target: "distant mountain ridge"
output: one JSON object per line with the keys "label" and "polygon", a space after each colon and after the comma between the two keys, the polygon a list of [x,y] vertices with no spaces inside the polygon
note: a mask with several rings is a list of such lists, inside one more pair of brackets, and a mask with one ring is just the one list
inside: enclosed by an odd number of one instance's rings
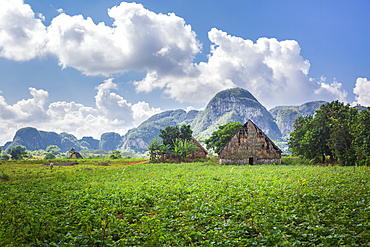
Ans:
{"label": "distant mountain ridge", "polygon": [[125,149],[130,148],[137,152],[141,152],[147,149],[149,141],[156,137],[160,134],[160,129],[164,129],[168,126],[180,126],[184,124],[188,125],[192,123],[195,117],[198,115],[199,111],[193,110],[187,112],[181,109],[176,110],[171,110],[159,113],[149,118],[136,128],[129,130],[123,137],[121,149]]}
{"label": "distant mountain ridge", "polygon": [[31,127],[26,127],[18,130],[15,135],[12,142],[5,144],[7,145],[3,147],[6,148],[13,146],[21,145],[26,147],[29,151],[44,149],[51,145],[55,145],[59,147],[62,152],[67,152],[72,146],[78,151],[84,149],[99,149],[99,140],[94,139],[91,137],[84,137],[79,141],[74,135],[64,132],[60,134],[53,132],[40,131],[35,128]]}
{"label": "distant mountain ridge", "polygon": [[298,106],[278,106],[271,109],[269,111],[276,121],[277,124],[282,134],[282,138],[286,138],[293,129],[294,122],[297,117],[301,116],[314,115],[315,111],[319,109],[321,105],[328,103],[325,101],[311,101],[313,102],[308,102]]}
{"label": "distant mountain ridge", "polygon": [[152,116],[137,127],[129,130],[124,136],[114,132],[102,133],[100,140],[95,139],[91,137],[84,137],[79,140],[72,134],[41,131],[31,127],[22,128],[17,131],[12,142],[7,142],[3,149],[5,149],[11,146],[21,145],[25,146],[28,150],[34,150],[45,149],[51,145],[56,145],[61,148],[61,152],[67,152],[72,146],[78,151],[84,149],[103,149],[107,151],[121,149],[119,150],[131,149],[137,152],[141,152],[146,151],[150,140],[156,137],[160,134],[160,130],[168,126],[180,126],[184,124],[191,125],[193,132],[193,136],[203,139],[208,137],[221,125],[231,122],[239,121],[243,124],[250,119],[273,140],[277,140],[286,137],[293,129],[294,120],[301,115],[312,115],[326,101],[318,101],[310,102],[297,106],[278,106],[273,108],[268,111],[249,91],[239,88],[235,88],[222,91],[216,94],[209,102],[203,111],[192,110],[187,112],[182,109],[165,111]]}

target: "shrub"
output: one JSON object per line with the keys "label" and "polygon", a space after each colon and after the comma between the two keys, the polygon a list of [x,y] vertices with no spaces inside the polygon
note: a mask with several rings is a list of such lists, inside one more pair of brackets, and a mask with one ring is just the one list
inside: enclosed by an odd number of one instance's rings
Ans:
{"label": "shrub", "polygon": [[45,155],[44,158],[44,159],[48,160],[51,159],[55,159],[56,157],[53,153],[49,153]]}

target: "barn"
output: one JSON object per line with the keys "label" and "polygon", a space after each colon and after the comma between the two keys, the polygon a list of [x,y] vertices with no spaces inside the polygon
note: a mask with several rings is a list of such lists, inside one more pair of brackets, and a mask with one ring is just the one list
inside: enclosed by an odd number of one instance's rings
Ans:
{"label": "barn", "polygon": [[249,164],[252,165],[260,164],[281,163],[281,155],[282,151],[261,131],[250,119],[237,132],[231,139],[218,153],[219,160],[220,164],[231,164],[235,163],[241,165]]}
{"label": "barn", "polygon": [[[187,159],[187,161],[193,161],[197,159],[206,159],[208,154],[207,150],[193,137],[192,137],[190,141],[192,143],[197,147],[195,150],[191,151],[189,156]],[[159,160],[163,162],[169,161],[172,162],[177,162],[178,160],[178,158],[173,155],[175,154],[171,153],[161,153],[159,154],[160,158]],[[153,156],[150,157],[151,160],[155,160]]]}
{"label": "barn", "polygon": [[83,159],[82,155],[78,152],[74,152],[72,153],[70,158],[73,159]]}
{"label": "barn", "polygon": [[192,151],[190,156],[189,159],[193,161],[193,160],[198,159],[206,159],[208,154],[207,150],[193,137],[192,137],[191,141],[194,145],[198,146],[196,147],[198,148]]}

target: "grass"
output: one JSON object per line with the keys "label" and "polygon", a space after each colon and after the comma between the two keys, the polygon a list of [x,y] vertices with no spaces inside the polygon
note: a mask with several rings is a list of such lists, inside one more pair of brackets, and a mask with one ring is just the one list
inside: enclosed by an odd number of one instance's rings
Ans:
{"label": "grass", "polygon": [[[11,181],[31,179],[35,179],[55,177],[61,175],[70,175],[74,174],[79,171],[80,172],[89,170],[112,169],[121,167],[132,163],[146,161],[146,159],[140,159],[133,158],[129,159],[108,160],[104,159],[70,159],[48,160],[20,160],[0,161],[0,181]],[[78,162],[78,165],[70,166],[54,166],[52,170],[51,168],[43,164],[56,163],[71,163],[74,162]],[[109,166],[100,166],[101,163],[107,163]]]}
{"label": "grass", "polygon": [[[353,168],[336,166],[278,165],[236,166],[219,166],[212,162],[166,164],[139,164],[122,167],[119,163],[106,167],[98,166],[89,171],[82,169],[88,163],[66,168],[71,170],[56,175],[47,179],[23,179],[0,184],[0,246],[12,245],[47,246],[212,246],[293,246],[335,246],[366,245],[370,237],[370,169],[366,167]],[[7,174],[12,168],[18,175],[17,168],[7,167]],[[39,172],[48,173],[39,165]],[[36,167],[33,173],[37,173]]]}

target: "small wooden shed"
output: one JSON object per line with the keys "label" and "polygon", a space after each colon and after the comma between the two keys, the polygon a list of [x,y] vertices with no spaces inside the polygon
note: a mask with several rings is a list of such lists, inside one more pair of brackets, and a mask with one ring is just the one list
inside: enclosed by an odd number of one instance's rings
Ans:
{"label": "small wooden shed", "polygon": [[206,159],[208,154],[207,150],[193,137],[192,136],[191,142],[197,146],[197,149],[193,150],[189,158],[190,160],[201,159]]}
{"label": "small wooden shed", "polygon": [[281,155],[282,151],[269,139],[267,135],[262,132],[250,119],[237,132],[231,139],[218,153],[219,160],[220,164],[231,164],[235,163],[241,165],[249,164],[252,165],[260,164],[279,163],[281,162]]}
{"label": "small wooden shed", "polygon": [[[187,157],[187,161],[193,161],[196,159],[206,159],[208,154],[207,150],[193,137],[192,136],[191,142],[197,146],[197,148],[191,152],[188,158]],[[167,153],[163,154],[164,153],[160,154],[161,158],[160,159],[162,162],[167,161],[173,162],[177,162],[178,160],[177,156],[176,158],[172,153]],[[152,160],[152,157],[151,158]]]}
{"label": "small wooden shed", "polygon": [[71,156],[72,159],[83,159],[82,155],[78,152],[73,152]]}

